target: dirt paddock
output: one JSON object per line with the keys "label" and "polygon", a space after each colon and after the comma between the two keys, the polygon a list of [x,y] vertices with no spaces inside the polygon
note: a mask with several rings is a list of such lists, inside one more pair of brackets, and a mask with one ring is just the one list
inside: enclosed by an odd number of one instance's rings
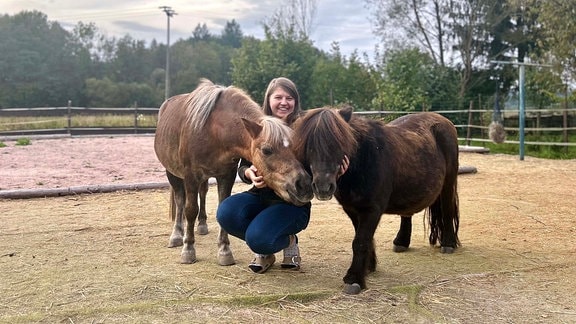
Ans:
{"label": "dirt paddock", "polygon": [[[299,235],[303,264],[301,271],[285,271],[276,266],[264,275],[255,275],[246,267],[252,256],[243,242],[231,237],[231,245],[238,264],[224,268],[216,263],[218,225],[214,219],[217,191],[211,186],[208,204],[210,234],[195,237],[199,262],[191,265],[178,264],[180,249],[166,248],[171,227],[168,215],[168,190],[131,191],[47,198],[0,200],[0,322],[94,323],[245,322],[330,323],[366,322],[391,323],[575,323],[576,316],[576,160],[558,161],[529,158],[520,162],[516,156],[464,153],[460,157],[461,165],[474,165],[479,173],[459,175],[461,248],[451,255],[440,254],[438,248],[429,247],[421,213],[415,216],[411,250],[399,254],[392,252],[391,244],[399,225],[398,216],[384,215],[375,236],[378,260],[377,271],[368,276],[368,289],[353,297],[342,293],[342,279],[351,261],[352,225],[335,201],[313,201],[312,219],[307,229]],[[0,190],[118,182],[163,181],[163,170],[153,156],[152,137],[40,140],[27,147],[8,146],[0,149]],[[244,191],[248,186],[235,184],[234,192]],[[56,161],[56,156],[69,161]]]}

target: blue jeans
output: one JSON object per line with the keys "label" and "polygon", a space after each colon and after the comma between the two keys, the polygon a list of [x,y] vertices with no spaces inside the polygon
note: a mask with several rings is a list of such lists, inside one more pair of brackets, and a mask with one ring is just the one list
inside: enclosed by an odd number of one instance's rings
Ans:
{"label": "blue jeans", "polygon": [[278,203],[270,204],[262,200],[260,195],[249,192],[243,192],[230,196],[219,204],[216,217],[221,227],[231,235],[244,240],[253,252],[261,254],[273,254],[287,247],[290,243],[289,235],[298,233],[307,227],[310,217],[311,203],[300,207],[287,203]]}

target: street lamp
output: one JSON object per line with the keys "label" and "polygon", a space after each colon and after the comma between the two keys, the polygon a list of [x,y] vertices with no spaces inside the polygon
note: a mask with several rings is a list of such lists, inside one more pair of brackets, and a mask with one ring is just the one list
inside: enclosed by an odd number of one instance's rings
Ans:
{"label": "street lamp", "polygon": [[167,6],[160,6],[159,8],[166,14],[167,20],[167,40],[166,55],[165,78],[165,100],[169,99],[169,94],[170,78],[169,74],[170,64],[170,18],[177,14],[171,7]]}

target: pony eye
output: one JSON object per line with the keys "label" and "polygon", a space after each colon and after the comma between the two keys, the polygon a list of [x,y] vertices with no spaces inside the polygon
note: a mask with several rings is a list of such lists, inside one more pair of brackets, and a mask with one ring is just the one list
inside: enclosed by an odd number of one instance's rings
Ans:
{"label": "pony eye", "polygon": [[262,151],[263,155],[268,156],[273,154],[273,149],[269,146],[264,146],[263,148],[262,146]]}

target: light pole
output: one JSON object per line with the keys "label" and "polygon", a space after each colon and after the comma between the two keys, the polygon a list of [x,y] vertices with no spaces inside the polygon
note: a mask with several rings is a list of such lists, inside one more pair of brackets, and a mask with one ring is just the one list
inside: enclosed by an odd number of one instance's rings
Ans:
{"label": "light pole", "polygon": [[167,20],[167,40],[166,55],[165,78],[165,99],[166,101],[169,97],[170,77],[169,73],[170,65],[170,18],[177,14],[171,7],[167,6],[160,6],[159,8],[166,14]]}

